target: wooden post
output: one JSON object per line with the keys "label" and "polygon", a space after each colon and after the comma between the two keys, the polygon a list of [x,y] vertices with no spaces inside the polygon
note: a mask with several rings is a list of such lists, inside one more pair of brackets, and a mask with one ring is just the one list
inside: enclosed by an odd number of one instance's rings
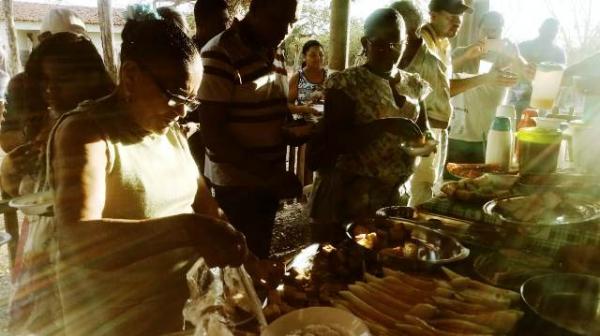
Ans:
{"label": "wooden post", "polygon": [[14,22],[13,7],[13,0],[2,0],[3,6],[4,15],[6,22],[7,33],[9,49],[9,56],[8,54],[9,62],[9,71],[11,76],[13,76],[20,72],[21,66],[19,54],[19,47],[18,47],[16,31]]}
{"label": "wooden post", "polygon": [[478,24],[484,14],[488,12],[490,7],[489,0],[479,0],[475,1],[469,0],[465,2],[475,10],[472,14],[465,13],[462,26],[457,37],[452,41],[454,46],[454,47],[467,46],[471,44],[476,42],[479,38],[479,26]]}
{"label": "wooden post", "polygon": [[112,7],[112,0],[98,0],[98,17],[101,33],[101,38],[105,65],[107,68],[109,73],[114,80],[117,81],[118,72],[116,67],[113,44],[113,30]]}
{"label": "wooden post", "polygon": [[330,45],[329,68],[335,71],[340,71],[346,68],[348,60],[348,49],[349,27],[350,4],[350,0],[331,0]]}

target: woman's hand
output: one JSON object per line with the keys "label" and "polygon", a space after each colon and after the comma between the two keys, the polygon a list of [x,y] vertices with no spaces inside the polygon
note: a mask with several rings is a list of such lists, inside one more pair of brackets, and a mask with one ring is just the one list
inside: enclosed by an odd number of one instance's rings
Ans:
{"label": "woman's hand", "polygon": [[19,195],[19,187],[24,176],[36,174],[40,166],[41,144],[30,142],[17,147],[6,156],[2,162],[0,170],[0,183],[3,190],[13,197]]}
{"label": "woman's hand", "polygon": [[190,234],[193,242],[200,252],[202,256],[210,267],[224,267],[226,266],[237,267],[244,263],[249,253],[244,235],[227,222],[211,217],[197,215],[198,220],[188,224],[188,231]]}

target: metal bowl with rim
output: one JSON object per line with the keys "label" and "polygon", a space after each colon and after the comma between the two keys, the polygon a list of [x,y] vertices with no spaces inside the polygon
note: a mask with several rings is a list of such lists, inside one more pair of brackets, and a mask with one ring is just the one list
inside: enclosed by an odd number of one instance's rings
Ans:
{"label": "metal bowl with rim", "polygon": [[376,211],[376,216],[397,219],[414,219],[416,214],[415,209],[411,207],[405,206],[389,206],[380,209]]}
{"label": "metal bowl with rim", "polygon": [[587,336],[600,335],[600,278],[588,275],[565,273],[559,274],[555,273],[537,276],[526,281],[521,288],[521,295],[523,300],[534,313],[545,321],[566,331],[573,334]]}
{"label": "metal bowl with rim", "polygon": [[498,198],[488,202],[482,207],[485,214],[495,217],[507,224],[511,224],[517,226],[554,226],[559,225],[582,224],[600,220],[600,202],[575,194],[565,194],[561,206],[568,205],[573,209],[569,212],[553,211],[547,211],[543,218],[532,221],[524,221],[516,219],[504,213],[501,209],[503,203],[514,202],[520,202],[531,196],[510,196]]}
{"label": "metal bowl with rim", "polygon": [[356,221],[347,225],[346,232],[348,237],[359,244],[356,239],[359,234],[365,233],[365,229],[375,233],[396,230],[405,230],[408,234],[403,241],[408,241],[415,244],[417,249],[417,253],[410,256],[406,256],[394,253],[391,250],[403,244],[403,242],[391,241],[385,246],[380,246],[372,251],[377,253],[378,261],[384,266],[396,269],[423,271],[432,270],[444,265],[460,261],[465,259],[470,255],[470,250],[462,245],[458,240],[440,231],[423,226],[409,220],[394,219],[388,218],[369,218]]}

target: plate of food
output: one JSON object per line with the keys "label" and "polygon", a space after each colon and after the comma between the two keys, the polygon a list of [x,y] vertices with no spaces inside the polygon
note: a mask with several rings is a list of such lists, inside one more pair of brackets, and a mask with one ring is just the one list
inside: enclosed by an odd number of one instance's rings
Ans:
{"label": "plate of food", "polygon": [[600,220],[600,202],[580,194],[568,193],[561,193],[553,191],[547,191],[525,196],[509,196],[493,200],[485,204],[483,207],[484,212],[488,215],[496,217],[505,223],[517,225],[540,226],[548,226],[574,224],[578,224]]}
{"label": "plate of food", "polygon": [[486,174],[479,177],[473,178],[464,178],[459,181],[451,181],[444,184],[441,189],[450,199],[468,202],[486,202],[493,199],[510,195],[512,188],[518,180],[518,176],[514,175],[506,175]]}
{"label": "plate of food", "polygon": [[480,255],[475,259],[473,267],[478,276],[479,276],[488,283],[495,286],[518,291],[523,283],[532,277],[555,272],[552,268],[553,260],[544,256],[540,256],[518,250],[510,249],[502,249],[497,251]]}
{"label": "plate of food", "polygon": [[358,245],[377,254],[380,263],[385,266],[398,269],[419,270],[426,270],[465,259],[469,256],[470,251],[454,238],[443,233],[417,224],[413,222],[393,219],[376,218],[357,221],[347,226],[347,235]]}
{"label": "plate of food", "polygon": [[369,330],[363,321],[352,314],[342,309],[327,307],[311,307],[309,308],[299,309],[282,316],[269,325],[262,331],[261,336],[343,336],[371,336]]}
{"label": "plate of food", "polygon": [[53,203],[53,195],[52,191],[46,191],[44,192],[36,193],[14,198],[9,201],[9,206],[17,209],[28,215],[43,215],[52,213]]}
{"label": "plate of food", "polygon": [[502,174],[515,174],[518,172],[507,171],[497,164],[479,164],[457,163],[447,163],[446,167],[449,173],[454,176],[458,178],[476,178],[481,176],[487,173]]}

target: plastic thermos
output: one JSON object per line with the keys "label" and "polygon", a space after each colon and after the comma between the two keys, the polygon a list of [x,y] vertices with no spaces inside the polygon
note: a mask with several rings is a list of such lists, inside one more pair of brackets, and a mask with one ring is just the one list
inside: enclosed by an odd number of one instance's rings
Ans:
{"label": "plastic thermos", "polygon": [[516,110],[514,106],[515,105],[502,105],[498,107],[496,112],[496,116],[505,117],[509,118],[511,122],[511,125],[513,132],[516,132],[517,121],[516,118]]}
{"label": "plastic thermos", "polygon": [[486,164],[496,164],[508,171],[511,162],[514,139],[510,119],[506,117],[496,116],[488,133],[487,139],[485,161]]}

